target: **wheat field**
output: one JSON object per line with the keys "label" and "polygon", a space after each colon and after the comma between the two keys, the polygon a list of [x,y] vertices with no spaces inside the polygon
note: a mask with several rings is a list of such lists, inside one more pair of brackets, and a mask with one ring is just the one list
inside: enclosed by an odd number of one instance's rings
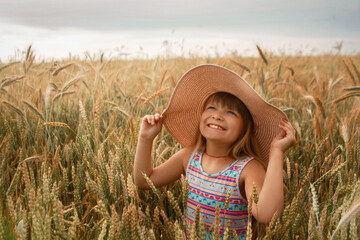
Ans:
{"label": "wheat field", "polygon": [[[162,111],[166,106],[176,83],[183,73],[194,66],[206,63],[217,64],[231,69],[246,79],[266,100],[282,109],[288,116],[298,134],[297,144],[289,152],[284,162],[285,208],[281,216],[275,216],[268,226],[255,223],[247,239],[360,239],[360,132],[360,55],[345,56],[334,54],[315,56],[276,56],[259,48],[259,57],[242,57],[236,54],[219,58],[208,58],[193,56],[189,58],[177,58],[159,57],[155,59],[141,60],[107,59],[103,54],[88,56],[84,59],[74,58],[58,61],[38,61],[30,46],[21,60],[8,63],[0,63],[0,228],[0,239],[181,239],[184,226],[183,215],[187,193],[187,182],[184,178],[168,186],[147,191],[138,191],[133,183],[132,169],[139,124],[143,115]],[[153,166],[160,164],[182,147],[164,129],[155,140],[153,154]],[[203,222],[198,220],[191,232],[191,239],[203,239],[206,230]],[[227,230],[225,238],[230,236]]]}

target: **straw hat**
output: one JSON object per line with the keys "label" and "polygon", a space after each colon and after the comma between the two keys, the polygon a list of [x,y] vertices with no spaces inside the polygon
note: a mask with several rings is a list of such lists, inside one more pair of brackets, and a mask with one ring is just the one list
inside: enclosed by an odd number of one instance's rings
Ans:
{"label": "straw hat", "polygon": [[199,131],[199,123],[203,105],[211,94],[218,92],[227,92],[239,98],[245,104],[252,116],[255,127],[255,136],[259,145],[261,156],[260,160],[267,166],[269,155],[270,145],[273,139],[280,131],[278,127],[279,123],[282,118],[287,118],[284,112],[272,105],[268,103],[260,96],[256,92],[247,82],[234,72],[223,67],[215,65],[201,65],[191,69],[183,75],[177,84],[174,90],[168,107],[164,110],[163,115],[165,114],[164,125],[168,132],[184,147],[195,145]]}

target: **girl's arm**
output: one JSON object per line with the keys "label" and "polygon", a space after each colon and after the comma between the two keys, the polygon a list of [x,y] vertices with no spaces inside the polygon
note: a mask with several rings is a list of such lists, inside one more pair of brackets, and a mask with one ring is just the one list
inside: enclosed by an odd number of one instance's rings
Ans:
{"label": "girl's arm", "polygon": [[143,173],[147,175],[156,187],[160,187],[168,184],[180,178],[182,173],[184,174],[188,159],[189,159],[192,152],[190,148],[185,148],[179,151],[171,157],[164,163],[153,169],[152,165],[151,156],[153,141],[161,130],[163,121],[163,117],[158,114],[153,115],[148,115],[143,118],[139,134],[134,163],[134,181],[136,186],[141,189],[148,189],[150,188],[145,179]]}
{"label": "girl's arm", "polygon": [[295,131],[289,122],[285,120],[281,120],[279,127],[282,131],[278,136],[277,135],[271,144],[268,167],[266,173],[261,164],[255,161],[250,162],[244,170],[249,167],[246,171],[245,186],[245,191],[249,200],[252,193],[253,183],[255,183],[259,194],[259,199],[257,205],[252,199],[252,215],[260,222],[268,224],[276,211],[280,215],[283,209],[284,200],[283,185],[283,159],[288,149],[296,143],[295,135]]}

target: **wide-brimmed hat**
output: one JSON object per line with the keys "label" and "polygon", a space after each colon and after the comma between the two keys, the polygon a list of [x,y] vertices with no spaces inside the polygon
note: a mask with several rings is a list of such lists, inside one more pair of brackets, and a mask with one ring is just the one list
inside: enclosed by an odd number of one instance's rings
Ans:
{"label": "wide-brimmed hat", "polygon": [[199,131],[199,124],[204,104],[210,95],[217,92],[227,92],[237,97],[245,104],[252,116],[255,126],[254,133],[259,146],[261,156],[259,160],[267,166],[269,155],[270,145],[274,137],[281,131],[278,126],[282,118],[287,118],[284,112],[272,105],[268,103],[241,77],[232,71],[220,66],[214,65],[200,65],[191,69],[183,75],[177,84],[174,90],[168,107],[164,110],[163,115],[165,114],[164,125],[168,132],[184,147],[192,146],[196,144]]}

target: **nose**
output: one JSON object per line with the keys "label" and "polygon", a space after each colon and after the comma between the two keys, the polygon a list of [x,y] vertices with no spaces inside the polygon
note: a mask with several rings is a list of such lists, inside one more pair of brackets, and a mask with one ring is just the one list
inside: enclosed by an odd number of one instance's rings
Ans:
{"label": "nose", "polygon": [[220,121],[224,120],[223,119],[222,115],[219,113],[217,112],[213,114],[212,117],[214,119]]}

